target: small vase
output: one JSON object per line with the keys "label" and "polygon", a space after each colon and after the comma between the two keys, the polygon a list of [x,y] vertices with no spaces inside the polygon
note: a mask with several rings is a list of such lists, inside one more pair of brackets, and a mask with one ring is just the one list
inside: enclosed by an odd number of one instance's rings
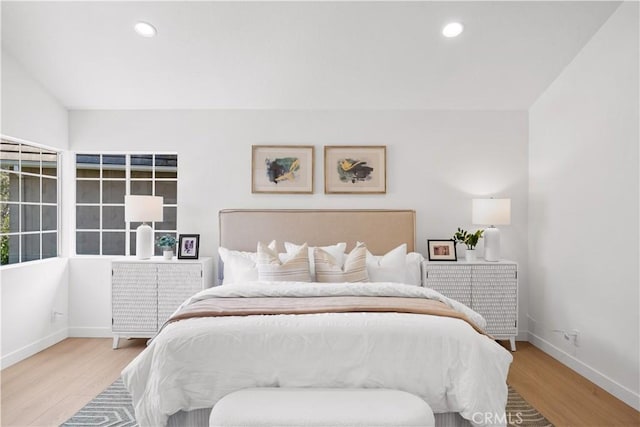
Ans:
{"label": "small vase", "polygon": [[467,262],[471,262],[476,261],[477,258],[475,249],[467,249],[465,253],[465,258]]}
{"label": "small vase", "polygon": [[173,257],[173,250],[169,249],[164,249],[163,252],[163,258],[166,260],[171,260]]}

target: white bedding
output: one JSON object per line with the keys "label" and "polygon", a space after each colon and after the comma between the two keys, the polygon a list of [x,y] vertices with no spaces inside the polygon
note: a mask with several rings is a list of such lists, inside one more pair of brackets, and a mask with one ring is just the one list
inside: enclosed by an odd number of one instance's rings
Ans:
{"label": "white bedding", "polygon": [[[478,333],[463,320],[435,316],[394,313],[333,313],[327,314],[196,318],[169,324],[123,372],[125,385],[132,395],[137,419],[141,426],[164,426],[168,416],[178,411],[212,407],[220,398],[233,391],[250,387],[380,387],[404,390],[422,397],[436,413],[458,412],[468,420],[502,419],[507,397],[506,378],[512,355],[489,338]],[[468,308],[429,289],[392,283],[336,284],[252,282],[208,289],[195,295],[191,300],[215,297],[351,295],[416,297],[440,300],[463,312],[482,328],[485,320]],[[498,415],[485,418],[486,413]]]}

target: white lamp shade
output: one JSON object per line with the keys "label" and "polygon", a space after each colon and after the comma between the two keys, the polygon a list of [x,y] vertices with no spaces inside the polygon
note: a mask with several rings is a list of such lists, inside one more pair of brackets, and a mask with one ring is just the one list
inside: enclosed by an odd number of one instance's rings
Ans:
{"label": "white lamp shade", "polygon": [[163,221],[163,197],[155,196],[139,196],[127,195],[125,198],[125,221],[131,222],[132,221],[140,222]]}
{"label": "white lamp shade", "polygon": [[472,223],[476,225],[503,225],[510,224],[511,214],[511,199],[472,199]]}

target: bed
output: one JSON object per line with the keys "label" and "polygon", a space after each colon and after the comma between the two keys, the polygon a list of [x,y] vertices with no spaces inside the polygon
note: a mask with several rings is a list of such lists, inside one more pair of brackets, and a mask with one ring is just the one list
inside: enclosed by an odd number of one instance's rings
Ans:
{"label": "bed", "polygon": [[[185,309],[209,300],[215,302],[274,301],[278,299],[375,298],[394,298],[405,301],[431,300],[445,304],[467,319],[402,312],[317,312],[265,315],[230,315],[191,318],[169,323],[122,373],[125,384],[133,397],[136,417],[142,426],[207,425],[209,412],[216,401],[230,392],[249,387],[338,387],[391,388],[407,391],[422,397],[436,412],[436,426],[488,425],[487,420],[502,420],[507,396],[506,376],[512,355],[490,338],[476,331],[471,325],[482,325],[483,319],[471,310],[427,288],[390,282],[364,283],[242,282],[233,282],[198,293],[183,305]],[[404,244],[410,253],[415,250],[415,212],[410,210],[224,210],[219,213],[220,247],[255,253],[257,242],[305,242],[314,246],[327,246],[340,242],[346,242],[348,252],[362,241],[373,254],[385,254]]]}

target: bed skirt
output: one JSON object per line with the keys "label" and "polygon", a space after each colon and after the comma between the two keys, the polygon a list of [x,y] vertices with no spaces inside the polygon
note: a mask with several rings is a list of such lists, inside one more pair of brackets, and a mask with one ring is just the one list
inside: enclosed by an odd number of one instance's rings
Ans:
{"label": "bed skirt", "polygon": [[[167,426],[170,427],[183,427],[187,426],[192,427],[208,427],[211,408],[205,408],[186,412],[181,411],[173,415],[169,418]],[[463,418],[457,413],[450,412],[452,413],[445,413],[435,414],[435,427],[472,427],[471,423],[467,420]]]}

